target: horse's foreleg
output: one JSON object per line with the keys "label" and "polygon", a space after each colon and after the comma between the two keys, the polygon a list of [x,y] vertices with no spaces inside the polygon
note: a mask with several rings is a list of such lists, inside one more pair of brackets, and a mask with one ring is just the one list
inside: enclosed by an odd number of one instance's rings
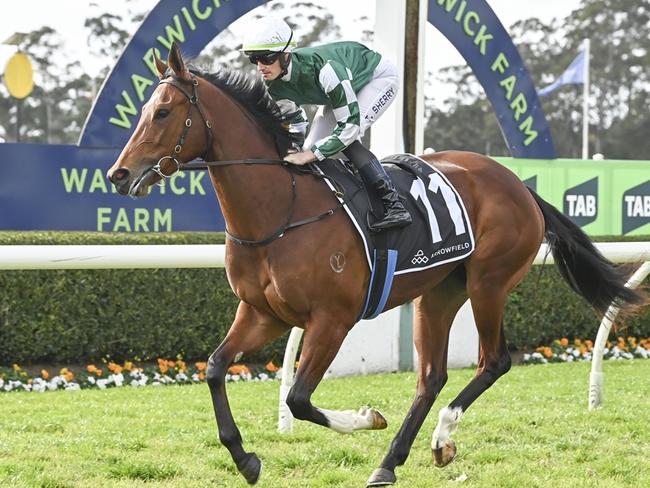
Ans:
{"label": "horse's foreleg", "polygon": [[287,404],[295,418],[310,421],[329,428],[341,433],[349,433],[355,430],[366,429],[379,429],[387,427],[385,420],[377,410],[369,408],[362,408],[358,411],[336,411],[319,408],[313,406],[310,399],[312,394],[335,357],[348,331],[345,326],[337,325],[326,316],[320,320],[316,319],[309,322],[306,327],[302,350],[294,384],[287,397]]}
{"label": "horse's foreleg", "polygon": [[229,366],[236,357],[256,351],[272,340],[279,336],[287,330],[287,325],[272,317],[258,311],[249,305],[241,302],[238,309],[236,317],[225,339],[209,358],[207,370],[207,381],[209,386],[218,428],[219,438],[222,443],[229,451],[238,469],[250,484],[254,484],[258,480],[261,469],[261,462],[255,453],[246,453],[243,447],[242,439],[231,412],[227,396],[225,384],[225,376]]}
{"label": "horse's foreleg", "polygon": [[405,463],[415,438],[440,391],[447,381],[447,356],[449,331],[455,315],[466,299],[462,280],[448,280],[415,301],[414,340],[418,356],[418,378],[416,396],[411,407],[379,468],[375,470],[367,482],[367,486],[383,486],[392,484],[397,480],[394,471],[396,467]]}
{"label": "horse's foreleg", "polygon": [[451,403],[439,412],[439,420],[433,434],[431,443],[433,459],[436,466],[443,467],[453,460],[456,454],[456,447],[450,436],[456,429],[463,414],[476,399],[493,384],[496,380],[510,369],[511,361],[505,340],[502,321],[505,302],[505,293],[497,292],[491,293],[482,293],[478,296],[472,296],[472,306],[479,335],[481,353],[476,375],[471,381]]}

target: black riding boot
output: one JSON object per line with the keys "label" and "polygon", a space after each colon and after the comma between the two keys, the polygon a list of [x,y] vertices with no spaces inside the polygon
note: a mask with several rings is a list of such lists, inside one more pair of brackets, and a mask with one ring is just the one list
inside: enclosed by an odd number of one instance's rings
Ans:
{"label": "black riding boot", "polygon": [[357,168],[362,179],[367,188],[374,190],[381,200],[384,210],[384,217],[373,223],[369,223],[371,230],[378,232],[386,229],[406,226],[412,222],[411,216],[400,200],[399,195],[395,189],[390,178],[382,166],[373,153],[363,146],[359,141],[355,141],[348,148],[343,151],[348,158]]}

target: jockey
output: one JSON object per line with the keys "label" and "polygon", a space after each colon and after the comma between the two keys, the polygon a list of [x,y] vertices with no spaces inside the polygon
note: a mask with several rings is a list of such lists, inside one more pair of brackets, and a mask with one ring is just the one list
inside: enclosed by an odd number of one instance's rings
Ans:
{"label": "jockey", "polygon": [[[341,151],[355,165],[366,187],[378,194],[384,207],[384,218],[370,224],[372,230],[378,231],[411,224],[411,216],[401,202],[390,178],[374,154],[363,146],[360,140],[365,131],[380,117],[395,98],[398,90],[399,76],[395,66],[379,54],[356,42],[337,42],[310,48],[297,48],[292,29],[281,19],[263,16],[249,29],[241,49],[263,76],[271,96],[281,105],[289,101],[299,106],[305,104],[320,105],[302,151],[289,154],[284,158],[291,163],[300,165],[332,157]],[[306,131],[306,117],[292,125],[294,130],[299,125]],[[296,113],[305,113],[299,109]]]}

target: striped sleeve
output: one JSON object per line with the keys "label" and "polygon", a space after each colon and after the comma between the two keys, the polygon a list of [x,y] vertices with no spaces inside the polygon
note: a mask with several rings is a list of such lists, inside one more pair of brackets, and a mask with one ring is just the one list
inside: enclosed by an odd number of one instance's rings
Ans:
{"label": "striped sleeve", "polygon": [[351,84],[352,73],[338,62],[329,60],[319,72],[319,81],[324,91],[329,98],[337,124],[331,135],[316,142],[311,149],[320,161],[332,156],[346,148],[357,139],[360,133],[360,113],[357,98]]}
{"label": "striped sleeve", "polygon": [[296,150],[302,150],[302,144],[304,143],[309,123],[305,110],[289,99],[283,99],[276,101],[282,113],[283,123],[284,126],[292,136],[292,144]]}

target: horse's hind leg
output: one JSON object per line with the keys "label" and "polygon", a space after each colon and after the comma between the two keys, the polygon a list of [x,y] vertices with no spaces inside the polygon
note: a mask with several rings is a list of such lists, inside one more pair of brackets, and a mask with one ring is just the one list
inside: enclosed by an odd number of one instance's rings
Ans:
{"label": "horse's hind leg", "polygon": [[469,287],[473,312],[479,335],[480,347],[480,357],[476,375],[471,381],[451,403],[439,412],[439,420],[432,437],[432,454],[435,465],[442,467],[452,461],[456,454],[456,447],[450,436],[456,429],[462,415],[473,402],[499,378],[510,369],[511,361],[504,335],[502,321],[508,288],[500,286],[499,281],[487,280],[480,280],[482,286]]}
{"label": "horse's hind leg", "polygon": [[396,480],[394,472],[396,466],[404,464],[417,434],[431,407],[447,380],[447,359],[449,330],[458,311],[467,298],[463,269],[462,267],[442,283],[419,298],[415,300],[414,341],[419,358],[416,397],[400,429],[393,440],[388,451],[379,468],[375,470],[367,482],[367,486],[380,486],[393,484]]}
{"label": "horse's hind leg", "polygon": [[286,331],[288,326],[271,316],[260,311],[241,301],[236,317],[225,339],[209,358],[207,372],[207,378],[217,423],[220,441],[229,451],[238,469],[250,484],[254,484],[258,480],[261,470],[261,462],[255,453],[245,453],[242,443],[242,438],[233,418],[229,405],[225,385],[225,376],[229,366],[237,356],[254,352]]}
{"label": "horse's hind leg", "polygon": [[386,422],[383,416],[373,408],[362,408],[358,411],[349,410],[345,411],[335,411],[314,407],[311,402],[311,396],[335,357],[349,329],[336,320],[332,316],[315,313],[306,326],[301,354],[294,384],[287,397],[286,402],[294,417],[301,420],[306,420],[332,429],[340,433],[350,433],[355,430],[374,430],[386,428]]}

